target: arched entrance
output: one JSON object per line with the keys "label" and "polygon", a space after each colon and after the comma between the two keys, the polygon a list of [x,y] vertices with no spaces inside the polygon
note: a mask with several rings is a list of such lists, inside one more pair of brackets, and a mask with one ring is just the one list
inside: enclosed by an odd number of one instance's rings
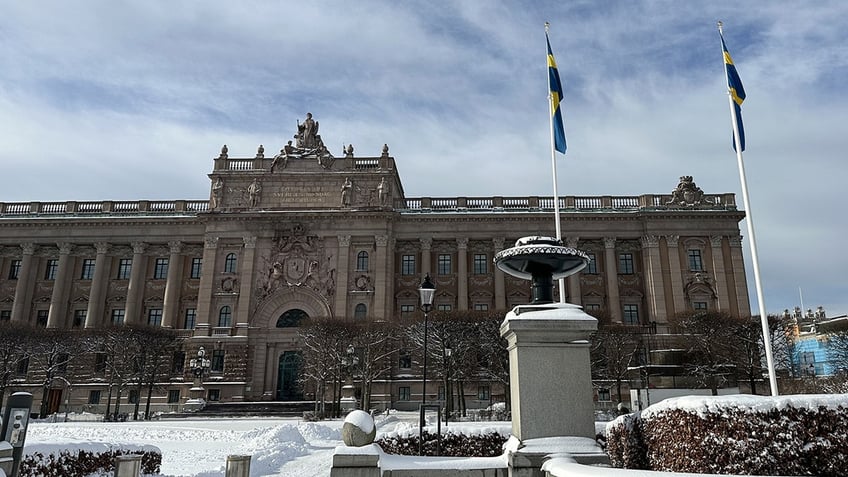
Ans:
{"label": "arched entrance", "polygon": [[301,367],[301,353],[297,351],[286,351],[280,355],[278,367],[278,383],[276,393],[276,400],[281,401],[294,401],[303,399],[303,394],[299,383],[299,379]]}

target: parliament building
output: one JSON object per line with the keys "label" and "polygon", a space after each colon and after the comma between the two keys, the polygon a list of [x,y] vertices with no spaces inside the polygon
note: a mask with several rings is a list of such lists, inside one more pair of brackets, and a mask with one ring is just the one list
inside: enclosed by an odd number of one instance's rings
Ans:
{"label": "parliament building", "polygon": [[[554,199],[550,196],[406,197],[401,179],[403,158],[394,158],[385,145],[380,154],[359,157],[349,145],[339,158],[327,152],[310,114],[287,146],[266,156],[263,146],[249,156],[231,157],[226,146],[211,162],[209,199],[116,201],[0,202],[0,319],[57,329],[94,328],[114,324],[148,324],[178,330],[189,358],[203,345],[214,363],[204,383],[208,399],[226,402],[302,399],[296,390],[299,322],[307,317],[396,322],[420,317],[418,288],[427,273],[436,287],[434,310],[502,310],[531,301],[529,282],[504,274],[493,265],[493,256],[525,235],[554,235]],[[567,300],[625,325],[649,325],[662,334],[674,313],[694,309],[725,310],[738,317],[750,314],[739,224],[744,217],[731,193],[704,193],[690,176],[669,177],[669,192],[637,195],[565,196],[559,198],[564,243],[588,253],[591,263],[580,273],[566,279]],[[420,371],[396,363],[384,387],[375,390],[374,403],[398,408],[421,400]],[[170,381],[158,385],[155,404],[161,409],[177,409],[190,396],[191,374],[187,362]],[[93,397],[102,384],[75,382],[70,408],[99,404]],[[474,389],[471,406],[485,407],[493,397]],[[62,402],[63,383],[56,382],[55,398]],[[26,374],[17,380],[22,390],[28,382]],[[40,399],[37,381],[31,389]]]}

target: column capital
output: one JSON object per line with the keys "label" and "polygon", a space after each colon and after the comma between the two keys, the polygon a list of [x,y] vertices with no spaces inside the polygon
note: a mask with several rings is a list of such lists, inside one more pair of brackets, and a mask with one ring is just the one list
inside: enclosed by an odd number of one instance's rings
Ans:
{"label": "column capital", "polygon": [[432,245],[432,241],[433,241],[431,237],[420,238],[421,249],[424,250],[430,250]]}
{"label": "column capital", "polygon": [[33,255],[36,249],[36,245],[35,244],[30,242],[31,243],[24,243],[20,245],[23,254],[26,255]]}
{"label": "column capital", "polygon": [[71,253],[73,249],[74,245],[70,243],[66,242],[61,242],[56,244],[59,250],[59,253],[63,255],[67,255]]}
{"label": "column capital", "polygon": [[337,237],[339,244],[340,247],[349,247],[351,242],[351,236],[349,235],[339,235]]}
{"label": "column capital", "polygon": [[742,243],[743,237],[740,235],[736,236],[729,236],[728,239],[729,243],[731,247],[742,247]]}
{"label": "column capital", "polygon": [[566,236],[564,241],[567,247],[573,248],[577,248],[579,241],[579,236]]}
{"label": "column capital", "polygon": [[168,244],[170,251],[171,254],[177,254],[181,253],[183,245],[181,241],[175,240],[173,241],[169,241]]}
{"label": "column capital", "polygon": [[216,249],[218,243],[219,237],[215,236],[209,236],[204,238],[204,248],[209,249]]}
{"label": "column capital", "polygon": [[469,239],[466,237],[461,237],[456,239],[458,249],[463,249],[463,250],[467,249]]}
{"label": "column capital", "polygon": [[651,248],[658,247],[659,243],[659,237],[655,235],[645,235],[640,238],[640,243],[643,248]]}
{"label": "column capital", "polygon": [[243,238],[244,248],[249,249],[254,249],[256,246],[257,237],[255,236],[244,236]]}
{"label": "column capital", "polygon": [[665,235],[664,237],[666,241],[668,247],[677,247],[679,242],[680,236],[678,235]]}
{"label": "column capital", "polygon": [[504,248],[505,239],[500,237],[492,238],[493,248],[495,252],[499,252],[503,250]]}
{"label": "column capital", "polygon": [[131,246],[134,254],[143,254],[146,250],[148,245],[144,242],[131,242]]}
{"label": "column capital", "polygon": [[715,235],[717,236],[710,236],[710,242],[712,247],[715,248],[720,248],[722,245],[723,240],[723,236],[719,235]]}
{"label": "column capital", "polygon": [[614,249],[615,247],[616,242],[616,238],[614,237],[605,237],[603,238],[604,246],[606,249]]}
{"label": "column capital", "polygon": [[110,248],[110,244],[106,242],[95,242],[94,245],[97,254],[106,254],[108,253]]}
{"label": "column capital", "polygon": [[386,247],[388,244],[388,239],[389,239],[388,235],[375,235],[375,239],[377,247]]}

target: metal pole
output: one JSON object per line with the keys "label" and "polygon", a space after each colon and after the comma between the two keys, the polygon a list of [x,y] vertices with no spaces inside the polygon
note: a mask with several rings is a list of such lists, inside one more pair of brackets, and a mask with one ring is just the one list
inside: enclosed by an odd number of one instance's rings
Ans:
{"label": "metal pole", "polygon": [[426,391],[427,373],[427,352],[428,330],[428,312],[425,308],[424,315],[424,331],[423,354],[422,402],[420,411],[419,434],[419,455],[423,455],[424,430],[425,422]]}

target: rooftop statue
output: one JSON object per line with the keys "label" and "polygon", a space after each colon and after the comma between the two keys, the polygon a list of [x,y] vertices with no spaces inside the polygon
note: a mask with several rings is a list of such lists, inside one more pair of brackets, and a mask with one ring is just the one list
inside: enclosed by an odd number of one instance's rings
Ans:
{"label": "rooftop statue", "polygon": [[298,122],[298,131],[295,137],[297,141],[296,146],[300,149],[314,149],[319,146],[318,135],[319,123],[312,119],[312,114],[308,112],[303,123]]}

